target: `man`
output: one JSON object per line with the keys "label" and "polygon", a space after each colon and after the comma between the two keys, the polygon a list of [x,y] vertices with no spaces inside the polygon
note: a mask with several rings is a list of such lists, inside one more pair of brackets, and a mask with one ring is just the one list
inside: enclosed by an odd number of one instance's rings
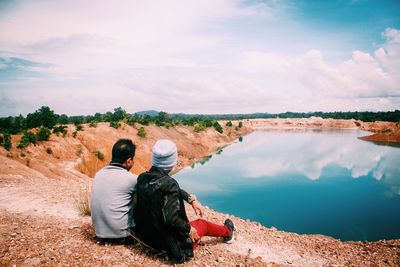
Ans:
{"label": "man", "polygon": [[[136,147],[134,143],[129,139],[120,139],[114,145],[112,149],[112,159],[110,164],[96,173],[92,186],[91,197],[91,214],[92,220],[98,240],[102,242],[117,244],[124,244],[132,242],[131,231],[135,224],[133,219],[134,193],[137,180],[137,176],[128,171],[133,167]],[[192,201],[193,196],[182,191],[186,201],[191,202],[196,214],[202,215],[201,205]]]}
{"label": "man", "polygon": [[112,149],[112,159],[110,164],[97,172],[94,178],[91,194],[91,215],[97,238],[101,241],[111,243],[124,243],[129,241],[130,231],[134,226],[133,215],[132,196],[134,192],[137,180],[137,176],[128,171],[133,167],[136,147],[134,143],[128,139],[120,139],[114,145]]}
{"label": "man", "polygon": [[[227,243],[231,243],[233,239],[234,224],[230,219],[226,220],[223,226],[212,223],[202,219],[189,222],[186,213],[183,200],[185,196],[182,192],[177,181],[168,175],[176,164],[177,160],[177,149],[175,144],[168,140],[160,140],[153,146],[152,153],[152,166],[149,171],[139,175],[136,189],[137,201],[134,214],[136,225],[136,229],[142,239],[155,248],[165,250],[172,261],[177,263],[181,263],[193,257],[193,250],[197,245],[202,236],[218,236],[223,237]],[[198,202],[194,197],[193,202]]]}

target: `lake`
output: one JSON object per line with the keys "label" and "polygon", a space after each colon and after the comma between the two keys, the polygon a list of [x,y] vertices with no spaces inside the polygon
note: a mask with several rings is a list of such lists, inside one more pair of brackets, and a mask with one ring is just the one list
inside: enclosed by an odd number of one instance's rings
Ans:
{"label": "lake", "polygon": [[400,238],[400,148],[378,145],[357,139],[370,133],[354,130],[304,130],[302,131],[258,131],[243,137],[242,143],[238,141],[199,163],[185,169],[174,175],[183,189],[196,194],[202,204],[218,211],[259,222],[268,227],[273,226],[281,230],[305,234],[324,234],[343,240],[366,240],[370,241]]}

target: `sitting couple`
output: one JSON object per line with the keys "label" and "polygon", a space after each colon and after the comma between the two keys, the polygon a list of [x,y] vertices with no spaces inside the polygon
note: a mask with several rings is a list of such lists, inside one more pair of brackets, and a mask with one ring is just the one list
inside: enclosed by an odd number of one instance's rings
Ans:
{"label": "sitting couple", "polygon": [[165,250],[171,261],[177,263],[183,262],[193,257],[193,251],[203,236],[210,236],[223,237],[228,244],[233,241],[234,224],[230,219],[225,220],[224,225],[218,225],[202,219],[198,219],[189,222],[185,211],[184,200],[190,204],[197,215],[203,216],[202,207],[194,195],[190,195],[180,188],[176,180],[168,175],[177,163],[177,146],[169,140],[158,140],[152,150],[152,166],[149,171],[141,174],[137,177],[129,171],[133,166],[136,146],[130,139],[119,139],[112,148],[112,160],[110,164],[99,171],[94,178],[91,194],[91,215],[97,238],[103,242],[125,244],[132,242],[131,230],[135,232],[143,242],[158,250]]}

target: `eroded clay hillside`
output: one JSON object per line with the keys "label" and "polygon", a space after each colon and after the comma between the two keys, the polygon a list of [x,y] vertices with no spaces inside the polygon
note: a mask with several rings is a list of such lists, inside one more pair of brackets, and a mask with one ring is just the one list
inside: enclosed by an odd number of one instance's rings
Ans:
{"label": "eroded clay hillside", "polygon": [[[78,131],[76,137],[71,136],[76,126],[68,125],[68,134],[64,137],[52,134],[49,141],[38,142],[36,145],[30,145],[26,148],[20,149],[16,148],[21,136],[18,135],[12,136],[13,147],[9,152],[1,148],[0,155],[16,160],[37,171],[48,177],[69,177],[71,168],[75,168],[87,176],[92,177],[96,172],[110,161],[112,145],[120,138],[128,138],[133,140],[137,146],[134,166],[132,172],[138,174],[148,169],[151,163],[151,148],[157,139],[169,139],[173,141],[177,144],[179,157],[178,162],[178,168],[189,165],[197,161],[203,157],[211,154],[220,148],[232,142],[240,136],[247,134],[251,131],[250,128],[244,127],[240,129],[235,129],[235,125],[232,127],[225,127],[223,134],[218,133],[212,128],[207,128],[203,131],[195,133],[193,127],[187,126],[178,126],[169,128],[159,127],[153,125],[145,126],[146,137],[142,138],[137,135],[138,129],[143,125],[130,126],[126,124],[122,124],[121,128],[117,129],[110,127],[108,123],[99,123],[96,128],[85,125],[83,131]],[[104,155],[104,159],[99,159],[99,153]]]}

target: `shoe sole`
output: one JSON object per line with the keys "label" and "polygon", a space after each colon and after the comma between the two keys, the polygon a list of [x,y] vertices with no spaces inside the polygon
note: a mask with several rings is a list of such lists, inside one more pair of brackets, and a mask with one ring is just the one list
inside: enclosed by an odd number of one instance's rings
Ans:
{"label": "shoe sole", "polygon": [[234,241],[234,236],[235,238],[234,233],[232,233],[232,237],[229,241],[225,241],[225,243],[230,244],[232,244]]}

